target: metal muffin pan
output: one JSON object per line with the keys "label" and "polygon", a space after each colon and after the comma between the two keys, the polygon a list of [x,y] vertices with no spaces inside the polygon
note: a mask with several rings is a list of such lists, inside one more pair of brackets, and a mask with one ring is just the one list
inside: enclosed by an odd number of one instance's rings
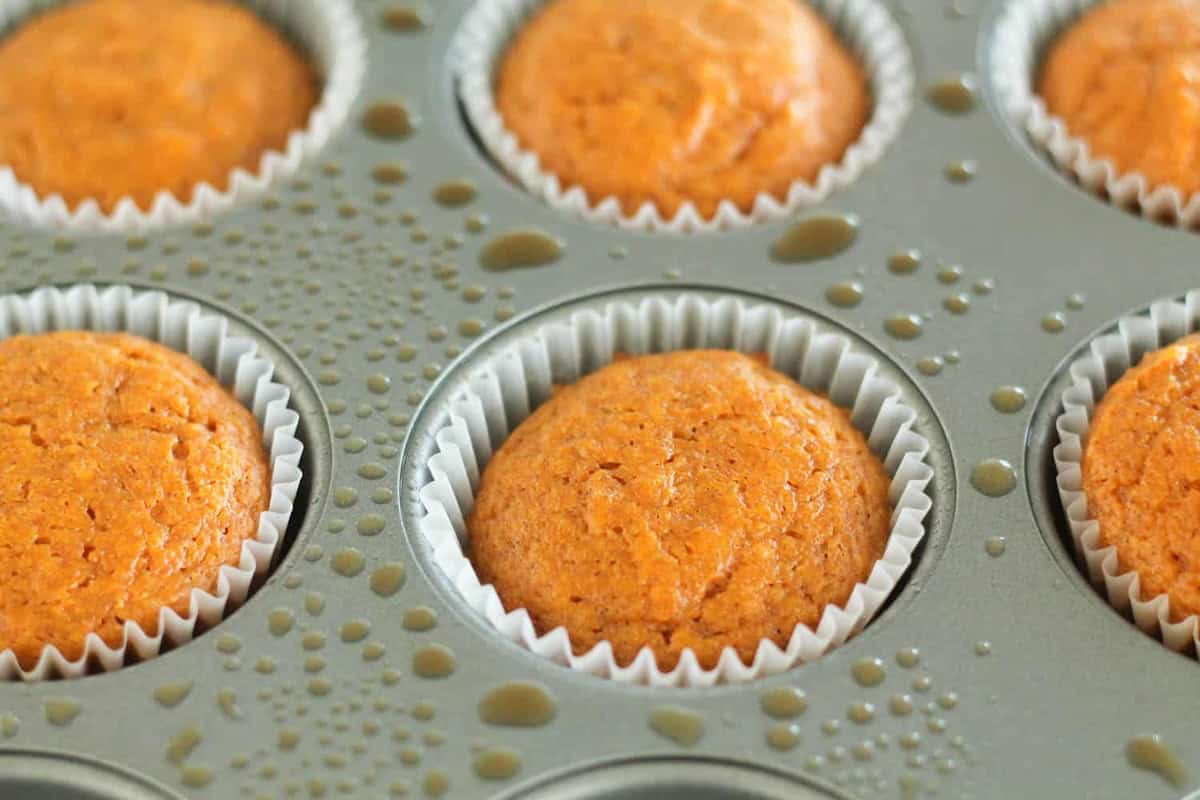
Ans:
{"label": "metal muffin pan", "polygon": [[[1092,197],[1058,174],[992,106],[986,63],[997,2],[891,1],[914,57],[919,87],[908,121],[879,164],[813,212],[853,212],[861,222],[854,244],[831,259],[785,266],[769,259],[770,245],[789,225],[775,222],[732,233],[672,236],[623,232],[565,218],[510,184],[475,147],[455,104],[446,51],[469,0],[420,5],[428,26],[401,33],[380,22],[395,1],[364,0],[356,5],[369,41],[367,79],[349,122],[295,180],[198,228],[167,228],[145,236],[65,237],[8,223],[0,227],[0,292],[91,281],[161,288],[226,315],[270,354],[292,391],[306,447],[303,503],[280,565],[248,602],[214,629],[153,660],[80,680],[0,684],[0,797],[90,797],[452,797],[457,798],[796,797],[958,797],[1179,798],[1200,778],[1196,660],[1170,652],[1110,609],[1076,569],[1063,539],[1048,463],[1063,361],[1121,313],[1196,286],[1194,234],[1155,225]],[[507,335],[503,319],[535,308],[548,315],[566,299],[603,290],[677,292],[693,287],[765,295],[810,310],[852,331],[890,360],[927,406],[921,430],[935,433],[935,509],[926,546],[891,604],[861,635],[812,664],[749,685],[655,691],[574,673],[503,642],[462,610],[427,560],[403,513],[417,477],[404,471],[425,419],[437,416],[440,381],[452,382],[477,338]],[[479,251],[492,237],[533,225],[566,243],[562,259],[542,268],[489,273],[479,266]],[[478,706],[491,689],[509,681],[537,681],[555,700],[554,719],[536,728],[484,723]],[[788,751],[771,747],[761,695],[783,685],[805,690],[808,709],[791,721],[800,740]],[[1194,773],[1180,788],[1125,760],[1128,740],[1156,733]],[[962,72],[976,74],[982,97],[972,113],[948,116],[924,100],[924,86]],[[404,100],[417,127],[410,136],[386,139],[367,134],[357,122],[376,101]],[[1020,473],[1014,491],[992,498],[970,486],[973,467],[986,458],[1006,458]],[[704,731],[691,746],[661,735],[648,722],[663,706],[699,715]],[[453,673],[438,679],[413,674],[415,652],[434,643],[454,652]],[[473,767],[482,754],[504,763],[496,749],[519,752],[520,768],[507,780],[483,779]],[[435,186],[465,177],[478,193],[466,206],[447,208],[432,199]],[[901,313],[928,314],[921,337],[902,341],[885,333],[883,320]],[[988,402],[992,390],[1023,386],[1030,400],[1020,413],[1000,414]],[[824,299],[831,284],[854,280],[865,288],[861,304],[842,309]],[[887,678],[874,688],[856,684],[851,667],[865,657],[882,659]],[[919,248],[924,260],[911,276],[892,274],[885,262],[899,248]],[[946,181],[946,165],[976,160],[977,176],[963,185]],[[371,175],[378,164],[405,165],[406,181],[382,184]],[[419,632],[405,615],[420,606],[436,613],[437,626]],[[920,358],[958,353],[936,376],[915,368]],[[847,712],[864,701],[876,706],[874,721],[858,725]],[[965,315],[944,310],[946,296],[962,292],[971,300]],[[403,563],[407,578],[396,592],[396,570],[371,583],[377,569]],[[958,283],[939,282],[940,265],[962,265]],[[1041,318],[1058,311],[1066,330],[1046,333]],[[916,647],[920,665],[905,669],[895,654]],[[892,713],[891,697],[910,695],[912,713]],[[989,555],[984,542],[1001,535],[1004,555]],[[996,285],[984,295],[972,287],[986,278]],[[1083,294],[1083,308],[1068,309],[1066,299]]]}

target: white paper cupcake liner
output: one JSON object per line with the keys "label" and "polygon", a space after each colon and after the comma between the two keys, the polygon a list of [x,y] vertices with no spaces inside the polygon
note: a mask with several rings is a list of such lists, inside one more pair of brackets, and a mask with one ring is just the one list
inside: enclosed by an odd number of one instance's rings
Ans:
{"label": "white paper cupcake liner", "polygon": [[15,654],[7,649],[0,653],[0,680],[40,680],[53,677],[77,677],[92,671],[93,665],[106,672],[120,668],[128,659],[145,660],[158,654],[165,644],[178,645],[191,640],[196,632],[221,622],[226,613],[244,602],[254,578],[268,570],[287,529],[302,475],[299,466],[303,445],[295,436],[299,418],[288,406],[290,389],[272,380],[275,365],[257,354],[254,340],[228,335],[226,319],[202,312],[196,304],[172,299],[162,292],[136,291],[122,285],[100,289],[91,285],[81,285],[68,289],[44,288],[27,295],[0,295],[0,338],[59,330],[121,331],[135,334],[191,356],[237,396],[261,424],[271,466],[271,488],[269,508],[261,513],[257,535],[243,544],[238,564],[220,567],[215,591],[193,590],[185,617],[166,607],[159,612],[157,634],[150,635],[133,621],[125,622],[121,646],[111,647],[95,632],[86,637],[83,654],[70,661],[54,646],[45,647],[33,669],[22,669]]}
{"label": "white paper cupcake liner", "polygon": [[1163,300],[1151,305],[1149,313],[1121,317],[1115,331],[1097,337],[1090,343],[1089,350],[1070,365],[1071,384],[1062,394],[1063,411],[1055,421],[1059,442],[1053,452],[1057,473],[1057,485],[1075,547],[1076,556],[1093,583],[1104,592],[1111,606],[1130,616],[1141,630],[1162,640],[1171,650],[1200,652],[1200,620],[1194,615],[1176,623],[1170,621],[1170,600],[1165,593],[1150,598],[1143,594],[1137,572],[1122,568],[1116,546],[1103,546],[1099,523],[1089,516],[1082,476],[1082,458],[1094,409],[1109,387],[1147,354],[1200,329],[1200,291],[1191,291],[1181,300]]}
{"label": "white paper cupcake liner", "polygon": [[[488,621],[501,636],[537,654],[570,668],[623,682],[661,686],[703,686],[752,680],[817,658],[862,629],[884,603],[908,567],[925,532],[923,520],[933,504],[925,490],[934,473],[924,461],[930,443],[912,429],[917,414],[903,402],[900,386],[880,374],[874,358],[856,351],[847,337],[826,331],[810,318],[785,315],[779,308],[728,298],[712,301],[687,292],[672,301],[652,296],[636,305],[619,301],[573,314],[569,321],[549,324],[489,355],[471,374],[467,387],[450,400],[448,422],[436,435],[437,452],[429,458],[427,478],[419,493],[426,513],[418,526],[430,544],[435,562],[455,586],[465,604]],[[616,353],[638,354],[697,348],[717,348],[768,354],[772,366],[851,411],[853,424],[867,435],[870,448],[881,458],[891,479],[889,497],[893,510],[887,547],[865,583],[857,584],[844,606],[826,606],[816,630],[798,624],[784,650],[767,638],[760,642],[752,664],[744,664],[732,647],[725,648],[715,669],[703,669],[689,648],[670,672],[659,670],[653,651],[644,647],[629,666],[618,665],[609,642],[601,642],[583,655],[576,655],[566,630],[560,627],[539,636],[526,609],[505,609],[493,585],[483,585],[463,549],[468,537],[466,523],[483,468],[501,442],[551,393],[552,385],[569,383],[611,362]]]}
{"label": "white paper cupcake liner", "polygon": [[1049,112],[1034,86],[1042,57],[1052,40],[1102,0],[1011,0],[998,18],[989,57],[994,86],[1002,109],[1018,129],[1024,131],[1050,158],[1059,170],[1074,178],[1082,187],[1119,207],[1137,211],[1142,217],[1190,228],[1200,226],[1200,192],[1187,197],[1173,185],[1153,185],[1139,172],[1121,173],[1111,159],[1093,155],[1087,142],[1071,134],[1063,120]]}
{"label": "white paper cupcake liner", "polygon": [[[320,150],[346,118],[359,90],[366,69],[366,42],[350,0],[243,0],[245,4],[294,40],[318,70],[322,79],[321,95],[304,128],[290,133],[284,150],[264,152],[254,173],[236,167],[230,174],[225,191],[204,182],[197,184],[187,202],[165,190],[157,193],[149,211],[142,211],[132,198],[124,198],[107,214],[92,199],[71,209],[60,195],[40,196],[33,187],[20,181],[10,168],[0,164],[0,210],[13,220],[27,225],[76,233],[135,233],[163,226],[203,222],[247,199],[260,195],[271,185],[296,173],[302,164]],[[32,14],[62,4],[66,0],[10,0],[0,4],[0,29],[6,34]]]}
{"label": "white paper cupcake liner", "polygon": [[795,181],[782,201],[767,192],[758,194],[748,215],[730,201],[722,201],[713,217],[706,219],[692,203],[684,203],[670,219],[664,217],[653,203],[646,202],[631,216],[625,213],[616,197],[589,198],[583,186],[563,186],[556,176],[543,170],[537,155],[524,149],[503,122],[494,102],[494,72],[516,31],[548,0],[479,0],[467,14],[453,46],[452,57],[458,79],[458,91],[468,119],[492,159],[528,191],[558,210],[595,222],[643,231],[703,232],[746,227],[754,223],[787,217],[802,208],[814,205],[852,182],[879,158],[897,134],[910,109],[914,77],[911,59],[902,31],[879,0],[808,0],[833,28],[864,67],[873,101],[871,114],[857,141],[851,144],[839,162],[822,167],[815,182]]}

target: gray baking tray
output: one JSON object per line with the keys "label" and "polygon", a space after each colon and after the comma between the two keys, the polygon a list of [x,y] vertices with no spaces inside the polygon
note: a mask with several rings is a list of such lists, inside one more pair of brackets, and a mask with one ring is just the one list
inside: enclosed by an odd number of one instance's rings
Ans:
{"label": "gray baking tray", "polygon": [[[919,81],[912,112],[880,163],[817,210],[857,215],[861,226],[854,244],[832,258],[792,266],[773,263],[768,252],[789,222],[709,235],[675,236],[624,232],[567,219],[509,183],[477,149],[455,104],[446,53],[468,0],[443,0],[420,7],[428,26],[399,33],[380,23],[388,3],[364,0],[356,6],[369,39],[369,71],[352,119],[301,176],[199,228],[167,228],[130,243],[124,236],[66,238],[9,224],[0,227],[0,290],[89,282],[160,288],[225,314],[274,359],[303,422],[305,483],[288,548],[277,569],[242,608],[196,640],[150,661],[76,680],[0,686],[0,798],[328,797],[681,798],[736,797],[1179,798],[1200,779],[1200,675],[1195,659],[1171,652],[1109,608],[1077,570],[1063,536],[1048,460],[1063,362],[1120,314],[1200,285],[1196,235],[1147,222],[1085,193],[1057,173],[993,107],[985,63],[997,2],[924,0],[890,3],[914,56]],[[458,603],[412,526],[421,461],[448,387],[489,344],[605,293],[674,294],[689,289],[758,295],[806,310],[850,331],[909,388],[936,473],[927,543],[889,607],[857,638],[814,663],[747,685],[679,690],[632,687],[572,672],[505,643]],[[547,267],[494,273],[480,268],[479,252],[494,236],[533,225],[564,241],[563,258]],[[478,707],[487,692],[509,681],[536,681],[554,698],[554,720],[531,728],[482,722]],[[760,697],[780,685],[800,687],[809,699],[790,750],[772,748]],[[1157,733],[1193,775],[1179,787],[1127,761],[1127,742]],[[925,86],[966,72],[978,77],[980,101],[970,114],[947,115],[923,99]],[[418,125],[406,139],[367,136],[357,121],[375,101],[403,99]],[[648,721],[664,705],[700,716],[704,733],[690,747],[658,734]],[[971,487],[975,464],[1005,458],[1019,473],[1014,491],[994,498]],[[454,652],[453,674],[434,680],[413,674],[413,654],[433,643]],[[473,181],[478,197],[463,207],[448,208],[433,200],[434,188],[453,178]],[[500,770],[496,747],[519,753],[519,770],[505,780],[486,780],[474,768],[482,753]],[[885,333],[884,320],[898,314],[928,315],[920,337],[903,341]],[[405,565],[404,586],[386,598],[372,590],[370,575],[394,562]],[[993,389],[1023,386],[1029,401],[1018,413],[999,413],[988,402]],[[850,667],[863,657],[883,660],[887,679],[867,689],[854,682]],[[825,291],[844,280],[862,283],[864,300],[852,309],[831,305]],[[922,266],[905,277],[886,268],[891,253],[919,248]],[[383,162],[407,165],[405,182],[380,185],[371,172]],[[432,608],[437,626],[423,632],[405,628],[407,610]],[[978,163],[973,181],[950,183],[944,168],[967,158]],[[277,608],[294,611],[297,625],[283,636],[270,632],[269,617]],[[349,547],[362,553],[364,569],[350,578],[335,570]],[[860,701],[878,706],[874,721],[857,725],[846,711]],[[894,694],[911,694],[914,710],[898,716],[889,707]],[[155,699],[179,684],[191,689],[171,708]],[[917,362],[950,354],[939,375],[924,374]],[[962,292],[970,299],[966,314],[951,313],[943,301]],[[1061,312],[1066,329],[1047,333],[1041,319]],[[895,654],[916,647],[920,664],[902,667]],[[962,267],[955,284],[937,277],[950,264]],[[988,554],[992,537],[1006,540],[1002,555]]]}

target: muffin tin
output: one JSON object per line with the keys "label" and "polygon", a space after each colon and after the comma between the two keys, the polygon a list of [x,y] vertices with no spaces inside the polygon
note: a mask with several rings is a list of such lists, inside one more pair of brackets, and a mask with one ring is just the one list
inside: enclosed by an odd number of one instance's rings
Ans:
{"label": "muffin tin", "polygon": [[[1054,427],[1070,361],[1120,316],[1196,287],[1194,234],[1157,225],[1099,200],[1059,173],[997,105],[988,65],[1000,0],[895,0],[886,4],[905,34],[917,75],[911,113],[877,164],[803,216],[851,213],[859,223],[851,245],[831,257],[794,265],[774,262],[768,253],[791,222],[768,222],[733,231],[678,235],[641,233],[570,218],[514,186],[485,157],[465,126],[454,92],[449,51],[469,0],[445,0],[401,14],[395,1],[362,0],[355,7],[368,42],[366,76],[348,121],[294,178],[205,222],[132,235],[70,236],[7,221],[0,230],[0,293],[93,282],[160,289],[228,318],[232,335],[252,337],[290,390],[304,448],[302,484],[284,556],[245,605],[202,636],[148,661],[73,680],[0,683],[0,797],[172,798],[441,796],[459,798],[780,797],[1001,797],[1179,798],[1200,778],[1195,659],[1171,651],[1110,608],[1075,564],[1054,483]],[[489,348],[570,307],[618,294],[675,296],[690,292],[768,297],[851,332],[907,390],[934,469],[926,541],[890,603],[859,635],[807,665],[745,684],[679,689],[627,685],[563,668],[503,640],[458,600],[412,525],[421,461],[450,388]],[[532,227],[562,244],[561,258],[543,267],[496,271],[481,268],[480,251],[497,237]],[[1191,775],[1177,786],[1126,758],[1130,740],[1155,733]],[[967,73],[980,87],[974,111],[949,115],[926,100],[926,87]],[[413,131],[384,138],[366,133],[359,121],[380,102],[402,103]],[[805,691],[804,712],[786,720],[764,694],[782,686]],[[1029,400],[1015,413],[1000,413],[989,400],[1000,387],[1022,387]],[[862,301],[849,307],[829,302],[831,286],[861,283]],[[893,253],[913,248],[922,256],[911,275],[888,269]],[[977,466],[1001,458],[1016,469],[1012,490],[1002,495],[1004,471]],[[437,192],[444,183],[464,179],[475,191]]]}

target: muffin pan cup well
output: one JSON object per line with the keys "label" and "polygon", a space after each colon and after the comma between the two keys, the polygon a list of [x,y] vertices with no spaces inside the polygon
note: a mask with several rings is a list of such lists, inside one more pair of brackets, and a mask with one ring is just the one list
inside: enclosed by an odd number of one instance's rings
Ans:
{"label": "muffin pan cup well", "polygon": [[[322,80],[321,94],[304,127],[289,134],[284,150],[264,152],[254,173],[238,167],[230,173],[224,190],[203,182],[193,187],[190,201],[164,190],[157,194],[149,210],[143,210],[130,198],[121,199],[109,214],[103,211],[92,199],[71,208],[60,195],[40,196],[32,186],[21,181],[10,168],[0,163],[0,213],[23,225],[59,230],[70,233],[137,233],[164,226],[202,223],[255,196],[297,172],[303,163],[313,158],[345,121],[359,91],[366,68],[366,42],[350,0],[246,0],[249,7],[289,37],[318,70]],[[0,35],[7,35],[33,14],[61,4],[64,0],[12,0],[0,6]]]}
{"label": "muffin pan cup well", "polygon": [[545,4],[546,0],[490,0],[476,3],[466,16],[451,51],[459,98],[467,120],[495,163],[529,192],[561,212],[587,220],[636,230],[684,233],[743,228],[758,222],[783,219],[822,201],[852,182],[866,169],[879,160],[904,123],[910,109],[914,74],[912,62],[903,34],[887,9],[877,0],[812,0],[812,6],[822,15],[865,69],[873,110],[857,140],[849,146],[838,162],[825,165],[814,182],[795,181],[783,199],[765,192],[758,194],[748,214],[731,201],[722,201],[711,218],[705,218],[693,204],[685,203],[668,219],[650,201],[643,204],[633,215],[626,214],[616,197],[590,197],[583,186],[563,185],[559,178],[543,169],[536,153],[525,150],[503,122],[494,100],[495,72],[511,40],[526,20]]}
{"label": "muffin pan cup well", "polygon": [[1173,185],[1153,185],[1139,172],[1120,172],[1112,160],[1093,154],[1087,141],[1071,134],[1063,120],[1050,112],[1036,91],[1035,84],[1042,59],[1053,40],[1102,0],[1010,0],[997,21],[989,54],[993,82],[1000,106],[1013,125],[1047,155],[1058,169],[1087,190],[1119,207],[1135,211],[1145,218],[1189,228],[1200,227],[1200,194],[1186,195]]}
{"label": "muffin pan cup well", "polygon": [[149,633],[134,621],[125,622],[121,643],[113,648],[95,633],[87,635],[81,657],[70,661],[55,646],[47,646],[32,669],[23,669],[11,649],[0,652],[0,679],[34,681],[55,677],[80,677],[97,667],[105,672],[121,668],[128,660],[145,660],[156,656],[164,646],[186,643],[198,632],[217,623],[245,600],[255,578],[267,572],[285,535],[302,476],[299,467],[303,444],[295,437],[299,416],[288,408],[290,389],[272,380],[274,365],[258,355],[254,340],[227,335],[227,323],[222,318],[201,312],[197,305],[172,299],[162,292],[135,291],[125,286],[98,287],[82,284],[68,289],[43,288],[26,295],[0,295],[0,339],[22,334],[36,334],[59,330],[121,331],[135,334],[191,356],[250,409],[261,426],[271,465],[269,508],[261,513],[257,535],[243,544],[238,563],[221,567],[213,589],[193,589],[185,615],[165,606],[159,613],[155,632]]}
{"label": "muffin pan cup well", "polygon": [[[797,310],[730,296],[714,299],[690,292],[647,292],[641,300],[582,301],[566,322],[545,324],[530,335],[500,343],[483,362],[473,366],[464,387],[448,400],[448,419],[436,435],[436,452],[429,457],[420,497],[426,513],[418,525],[439,566],[470,610],[484,617],[498,634],[539,655],[576,670],[623,682],[658,686],[700,687],[754,680],[814,660],[860,631],[884,604],[911,563],[925,532],[923,521],[933,505],[926,491],[934,472],[924,460],[931,445],[913,427],[917,416],[895,382],[879,374],[876,359],[856,349],[850,337]],[[506,608],[492,585],[483,585],[463,550],[470,536],[466,526],[482,471],[493,453],[535,407],[548,399],[555,384],[569,383],[612,362],[616,355],[709,348],[768,354],[771,366],[851,412],[851,422],[863,433],[890,476],[891,529],[886,548],[865,582],[858,583],[842,606],[827,605],[815,630],[804,624],[797,625],[784,649],[769,639],[761,639],[752,663],[746,665],[731,646],[724,649],[715,669],[704,669],[689,648],[670,672],[659,668],[653,652],[645,646],[628,666],[617,663],[609,642],[601,642],[582,654],[576,652],[567,629],[538,632],[525,608]]]}
{"label": "muffin pan cup well", "polygon": [[1059,442],[1053,452],[1059,492],[1078,560],[1090,578],[1114,608],[1131,617],[1139,628],[1160,640],[1171,649],[1196,655],[1200,650],[1200,618],[1193,614],[1178,622],[1171,622],[1169,598],[1166,593],[1148,597],[1142,590],[1138,573],[1122,566],[1116,546],[1104,546],[1099,523],[1089,516],[1087,500],[1082,484],[1082,458],[1094,410],[1106,392],[1126,371],[1138,364],[1145,355],[1200,329],[1200,291],[1191,291],[1181,299],[1167,299],[1152,304],[1146,313],[1122,316],[1112,331],[1093,338],[1086,352],[1069,366],[1070,385],[1061,396],[1063,410],[1055,422]]}

